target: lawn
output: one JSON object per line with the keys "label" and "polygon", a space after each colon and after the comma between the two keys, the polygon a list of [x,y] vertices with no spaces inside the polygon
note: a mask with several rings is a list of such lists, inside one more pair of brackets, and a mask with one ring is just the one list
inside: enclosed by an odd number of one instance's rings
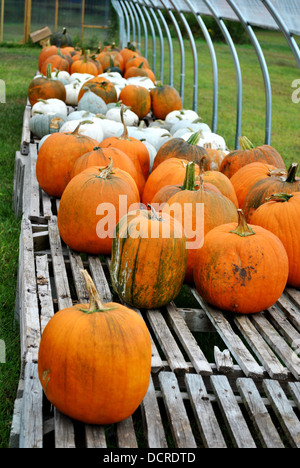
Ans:
{"label": "lawn", "polygon": [[[14,311],[18,257],[18,246],[21,221],[15,218],[12,208],[13,182],[15,152],[20,146],[23,115],[29,82],[36,70],[37,60],[40,49],[36,47],[15,46],[17,47],[0,47],[0,79],[4,80],[6,85],[6,104],[0,104],[0,140],[1,144],[0,159],[0,258],[1,262],[0,277],[0,340],[4,340],[6,347],[6,363],[0,363],[0,448],[6,448],[8,444],[12,413],[18,383],[20,368],[19,328],[14,321]],[[294,161],[300,162],[300,147],[299,118],[300,104],[292,103],[292,82],[299,77],[299,70],[292,54],[283,37],[278,33],[259,31],[258,36],[263,48],[270,73],[273,97],[272,145],[281,153],[287,165]],[[257,145],[264,144],[265,104],[263,80],[256,55],[251,45],[246,44],[237,46],[243,77],[243,118],[242,133],[246,135]],[[224,137],[229,148],[234,148],[236,111],[236,84],[234,67],[227,44],[217,43],[216,49],[219,71],[219,115],[217,132]],[[199,63],[198,111],[204,121],[211,125],[212,115],[212,75],[210,57],[205,42],[197,40]],[[189,44],[186,40],[186,63],[184,108],[192,108],[192,57],[189,51]],[[180,56],[176,39],[174,45],[175,88],[179,89]],[[168,82],[168,52],[166,48],[165,82]],[[151,48],[149,54],[151,65]]]}

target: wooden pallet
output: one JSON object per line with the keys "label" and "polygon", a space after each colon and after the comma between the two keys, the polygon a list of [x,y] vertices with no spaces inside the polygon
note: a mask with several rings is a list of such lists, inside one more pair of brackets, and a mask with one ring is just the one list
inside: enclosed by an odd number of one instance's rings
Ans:
{"label": "wooden pallet", "polygon": [[[37,373],[38,348],[43,329],[55,312],[78,302],[88,302],[88,296],[80,271],[84,266],[89,271],[104,301],[119,300],[111,287],[109,268],[110,258],[79,254],[71,250],[61,240],[57,225],[58,200],[51,198],[40,189],[35,176],[35,166],[37,155],[37,144],[30,138],[27,155],[16,153],[14,205],[17,214],[22,216],[19,257],[19,268],[15,314],[20,326],[22,367],[11,432],[10,447],[121,447],[126,448],[147,447],[152,448],[245,447],[300,447],[300,360],[296,352],[300,345],[300,291],[288,287],[274,306],[263,312],[252,316],[241,316],[225,313],[208,305],[192,286],[187,288],[194,305],[181,307],[172,302],[160,310],[138,310],[147,324],[152,339],[152,369],[149,390],[138,410],[127,420],[109,427],[89,426],[70,419],[51,407],[43,394]],[[204,340],[209,336],[210,340],[210,350]]]}

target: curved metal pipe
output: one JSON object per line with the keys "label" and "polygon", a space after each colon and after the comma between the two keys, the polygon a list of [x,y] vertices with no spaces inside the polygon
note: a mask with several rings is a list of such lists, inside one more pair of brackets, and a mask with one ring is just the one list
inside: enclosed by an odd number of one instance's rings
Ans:
{"label": "curved metal pipe", "polygon": [[124,0],[124,5],[126,6],[128,13],[129,16],[131,21],[132,27],[132,41],[136,42],[136,28],[134,15],[132,11],[130,3],[126,0]]}
{"label": "curved metal pipe", "polygon": [[143,25],[144,33],[144,52],[143,56],[147,59],[148,59],[148,30],[146,22],[141,8],[139,4],[137,3],[136,2],[135,6],[138,11]]}
{"label": "curved metal pipe", "polygon": [[183,107],[184,97],[184,92],[185,70],[185,55],[184,44],[181,32],[177,21],[173,13],[169,7],[167,7],[164,0],[161,0],[161,2],[168,13],[171,19],[174,26],[179,43],[180,48],[181,62],[180,80],[179,93],[182,101],[182,105]]}
{"label": "curved metal pipe", "polygon": [[137,27],[137,49],[140,50],[141,46],[141,26],[139,16],[135,6],[134,2],[129,2],[132,10],[135,17],[135,19]]}
{"label": "curved metal pipe", "polygon": [[144,4],[142,8],[147,18],[148,23],[149,23],[152,36],[152,70],[155,76],[156,73],[156,42],[155,31],[152,20],[146,6]]}
{"label": "curved metal pipe", "polygon": [[112,5],[116,12],[118,16],[119,20],[119,40],[121,48],[123,48],[125,44],[124,37],[125,31],[124,22],[124,18],[121,7],[118,1],[114,0],[112,0]]}
{"label": "curved metal pipe", "polygon": [[265,89],[266,103],[266,113],[265,136],[265,144],[270,145],[271,139],[272,108],[272,96],[270,80],[268,70],[264,56],[260,45],[253,31],[252,27],[248,23],[236,5],[235,1],[231,0],[226,0],[233,10],[239,19],[248,34],[256,52],[259,61],[263,76]]}
{"label": "curved metal pipe", "polygon": [[170,0],[173,6],[177,12],[182,22],[188,36],[190,44],[192,50],[193,62],[193,71],[194,75],[193,90],[193,102],[192,106],[193,110],[197,112],[198,104],[197,93],[198,95],[198,58],[197,51],[194,38],[192,32],[188,23],[182,11],[178,8],[177,9],[176,3],[172,0]]}
{"label": "curved metal pipe", "polygon": [[173,51],[173,47],[172,38],[166,21],[161,11],[158,8],[157,12],[160,18],[160,19],[164,26],[166,33],[168,42],[169,50],[169,86],[173,86],[174,61]]}
{"label": "curved metal pipe", "polygon": [[239,60],[235,46],[230,34],[222,18],[218,14],[214,8],[209,0],[203,0],[206,5],[211,12],[213,16],[220,28],[228,46],[230,50],[234,64],[236,77],[237,89],[237,105],[236,124],[235,147],[237,149],[240,147],[239,142],[239,137],[241,136],[242,116],[242,80],[241,69],[240,65]]}
{"label": "curved metal pipe", "polygon": [[119,0],[120,5],[123,11],[123,13],[125,17],[127,27],[125,36],[126,38],[126,43],[130,42],[130,23],[129,18],[126,7],[125,6],[122,0]]}
{"label": "curved metal pipe", "polygon": [[280,15],[278,13],[270,2],[269,0],[261,0],[261,1],[272,16],[275,21],[284,35],[292,51],[297,63],[297,64],[300,69],[300,53],[299,48],[294,38],[289,31],[284,21]]}
{"label": "curved metal pipe", "polygon": [[158,20],[157,16],[156,16],[152,7],[149,7],[149,9],[154,19],[156,25],[160,40],[160,81],[163,82],[164,70],[164,41],[161,27]]}
{"label": "curved metal pipe", "polygon": [[212,40],[205,24],[202,18],[196,11],[194,7],[189,0],[185,0],[186,5],[187,4],[194,15],[202,31],[206,41],[209,51],[211,58],[213,73],[213,105],[212,128],[212,132],[216,132],[217,128],[218,116],[218,69],[216,55]]}

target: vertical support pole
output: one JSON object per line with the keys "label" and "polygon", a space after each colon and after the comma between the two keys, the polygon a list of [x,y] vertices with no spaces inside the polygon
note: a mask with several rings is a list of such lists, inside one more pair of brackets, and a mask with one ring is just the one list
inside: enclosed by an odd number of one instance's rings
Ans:
{"label": "vertical support pole", "polygon": [[161,11],[161,10],[158,9],[157,11],[159,15],[160,19],[164,26],[166,32],[169,48],[169,62],[170,60],[169,69],[169,85],[173,87],[174,73],[174,64],[173,47],[172,38],[166,21]]}
{"label": "vertical support pole", "polygon": [[137,3],[136,2],[135,6],[137,10],[138,11],[143,25],[144,33],[144,51],[143,55],[147,60],[148,58],[148,30],[146,22],[141,8],[139,4]]}
{"label": "vertical support pole", "polygon": [[82,6],[81,23],[81,47],[83,46],[84,30],[85,14],[85,0],[82,0]]}
{"label": "vertical support pole", "polygon": [[130,6],[131,11],[133,14],[135,18],[137,31],[137,49],[140,50],[141,46],[141,26],[139,17],[137,11],[133,2],[128,3],[128,5],[129,6]]}
{"label": "vertical support pole", "polygon": [[142,8],[146,16],[148,23],[150,26],[150,28],[152,36],[152,69],[155,76],[156,73],[156,42],[155,31],[150,15],[146,6],[143,6]]}
{"label": "vertical support pole", "polygon": [[125,35],[124,29],[125,31],[124,22],[124,18],[123,16],[121,7],[118,1],[114,0],[111,0],[112,5],[116,12],[118,16],[119,20],[119,37],[120,47],[123,48],[125,47],[125,38],[124,33]]}
{"label": "vertical support pole", "polygon": [[5,0],[1,0],[1,7],[0,24],[0,42],[4,41],[3,40],[3,33],[4,17],[4,6]]}
{"label": "vertical support pole", "polygon": [[136,42],[136,31],[135,18],[130,5],[129,2],[128,2],[125,0],[124,2],[124,6],[126,7],[128,12],[128,16],[129,16],[131,20],[132,30],[132,41],[135,42]]}
{"label": "vertical support pole", "polygon": [[54,32],[57,32],[58,18],[59,1],[60,0],[56,0],[55,9],[55,15],[54,28]]}
{"label": "vertical support pole", "polygon": [[164,43],[162,31],[158,20],[152,7],[149,7],[149,9],[152,15],[156,25],[157,30],[159,35],[160,41],[160,81],[163,82],[164,68]]}
{"label": "vertical support pole", "polygon": [[30,31],[31,27],[31,0],[25,0],[24,19],[24,43],[27,43],[29,40]]}

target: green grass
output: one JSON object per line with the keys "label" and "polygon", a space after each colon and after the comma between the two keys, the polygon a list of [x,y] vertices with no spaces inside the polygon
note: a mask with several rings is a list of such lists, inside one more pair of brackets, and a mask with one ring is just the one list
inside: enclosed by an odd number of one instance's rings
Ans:
{"label": "green grass", "polygon": [[[16,47],[1,47],[0,78],[6,82],[6,104],[0,104],[0,139],[1,143],[0,158],[0,259],[1,263],[0,276],[0,340],[4,340],[6,345],[6,364],[0,364],[0,448],[7,447],[8,443],[13,407],[18,383],[20,362],[19,332],[18,325],[14,321],[14,311],[18,258],[18,247],[20,228],[20,221],[15,218],[12,208],[13,180],[15,151],[20,148],[21,133],[24,109],[29,83],[36,69],[37,59],[40,49],[36,47],[14,46]],[[272,145],[281,153],[287,165],[293,161],[300,162],[299,104],[294,104],[291,99],[292,90],[291,83],[299,77],[299,71],[291,51],[281,35],[273,32],[259,32],[258,36],[261,42],[269,69],[273,95]],[[243,79],[243,118],[242,133],[247,135],[256,145],[264,144],[265,104],[263,81],[257,58],[252,46],[246,44],[237,46],[237,50],[241,64]],[[219,70],[219,116],[217,132],[224,136],[229,148],[233,148],[235,136],[236,102],[236,87],[234,66],[227,45],[222,43],[215,44]],[[210,58],[206,44],[201,40],[197,40],[199,63],[198,112],[209,125],[212,119],[212,72]],[[191,73],[193,64],[188,42],[186,41],[186,54],[185,91],[184,108],[192,108],[192,78]],[[179,89],[180,56],[177,42],[174,40],[175,61],[174,66],[175,87]],[[166,47],[165,82],[168,82],[168,52]],[[151,65],[151,46],[149,56]],[[159,72],[159,60],[156,68]]]}

